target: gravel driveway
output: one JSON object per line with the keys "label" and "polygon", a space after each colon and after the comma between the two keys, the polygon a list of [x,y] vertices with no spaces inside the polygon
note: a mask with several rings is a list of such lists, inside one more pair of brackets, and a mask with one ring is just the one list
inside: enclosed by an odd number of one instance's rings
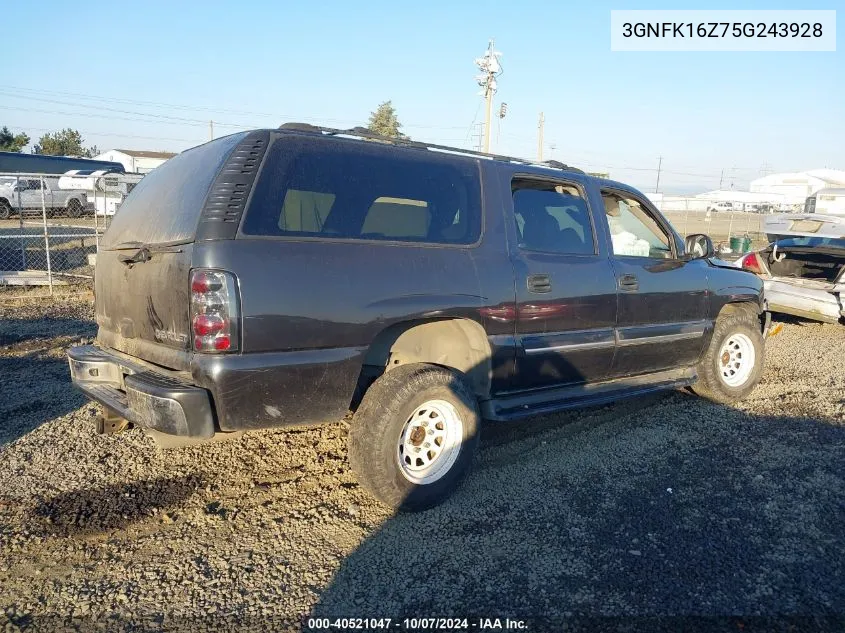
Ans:
{"label": "gravel driveway", "polygon": [[93,336],[90,299],[63,299],[46,306],[0,307],[0,373],[5,390],[0,406],[0,631],[100,624],[109,628],[210,629],[239,624],[269,630],[300,630],[307,615],[379,617],[467,615],[490,617],[579,616],[665,617],[674,616],[845,616],[845,373],[841,370],[845,327],[791,321],[769,343],[765,378],[748,401],[735,408],[717,406],[680,393],[540,419],[532,423],[485,427],[478,468],[458,493],[445,505],[422,514],[392,516],[359,489],[345,459],[345,426],[338,422],[318,429],[254,432],[226,442],[162,451],[138,429],[111,437],[94,435],[95,408],[69,386],[64,348]]}

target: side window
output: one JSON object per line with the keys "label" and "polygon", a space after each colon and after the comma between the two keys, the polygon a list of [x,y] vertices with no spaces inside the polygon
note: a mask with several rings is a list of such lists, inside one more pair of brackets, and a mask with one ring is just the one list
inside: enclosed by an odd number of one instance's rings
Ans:
{"label": "side window", "polygon": [[514,210],[520,249],[566,254],[590,255],[595,253],[593,233],[588,207],[576,186],[525,180],[512,184]]}
{"label": "side window", "polygon": [[625,196],[610,192],[603,192],[602,196],[611,236],[613,251],[615,255],[668,259],[672,257],[669,237],[643,204],[633,197]]}
{"label": "side window", "polygon": [[322,139],[318,141],[282,137],[271,146],[241,230],[246,235],[299,236],[469,245],[477,241],[481,231],[481,204],[477,162],[437,155],[427,152],[402,150],[373,143]]}

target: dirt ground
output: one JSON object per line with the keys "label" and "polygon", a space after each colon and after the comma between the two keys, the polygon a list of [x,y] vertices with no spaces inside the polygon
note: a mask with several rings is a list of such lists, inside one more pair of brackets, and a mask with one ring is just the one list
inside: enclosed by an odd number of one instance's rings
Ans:
{"label": "dirt ground", "polygon": [[[793,618],[811,628],[820,623],[809,616],[845,618],[845,376],[841,367],[845,327],[791,321],[768,343],[765,378],[748,400],[735,407],[717,406],[681,392],[512,425],[486,426],[476,470],[446,504],[421,514],[393,516],[359,488],[345,458],[346,427],[340,422],[313,429],[253,432],[228,442],[163,451],[138,429],[113,436],[96,436],[93,421],[98,410],[70,386],[64,349],[94,337],[90,294],[0,306],[0,373],[5,395],[0,401],[0,631],[95,627],[99,630],[309,630],[309,616],[355,617],[458,616],[529,618],[544,616],[564,618],[547,630],[561,630],[563,621],[593,622],[584,630],[607,630],[610,622],[650,622],[649,630],[694,630],[673,625],[679,617]],[[774,630],[736,625],[729,630]]]}

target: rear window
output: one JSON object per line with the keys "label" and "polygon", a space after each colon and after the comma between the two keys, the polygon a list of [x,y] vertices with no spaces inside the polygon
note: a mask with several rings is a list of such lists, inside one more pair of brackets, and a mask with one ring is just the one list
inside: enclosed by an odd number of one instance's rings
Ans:
{"label": "rear window", "polygon": [[127,242],[138,242],[146,244],[191,240],[195,236],[200,214],[209,190],[222,165],[233,149],[247,133],[241,133],[224,137],[186,151],[170,159],[141,179],[121,205],[104,236],[102,244],[105,249]]}
{"label": "rear window", "polygon": [[452,244],[470,244],[477,241],[481,229],[480,195],[477,163],[423,151],[409,151],[381,144],[322,138],[283,137],[271,146],[242,227],[242,233],[248,235],[378,240]]}

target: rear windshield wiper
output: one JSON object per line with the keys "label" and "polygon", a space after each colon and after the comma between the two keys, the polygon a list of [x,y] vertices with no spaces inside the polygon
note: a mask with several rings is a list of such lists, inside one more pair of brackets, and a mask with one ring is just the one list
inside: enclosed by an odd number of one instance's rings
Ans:
{"label": "rear windshield wiper", "polygon": [[137,263],[143,263],[150,260],[154,253],[175,253],[182,252],[182,249],[177,247],[191,242],[192,240],[155,244],[146,244],[136,241],[125,242],[112,247],[108,250],[118,251],[123,250],[133,250],[137,249],[135,253],[131,255],[119,255],[118,260],[122,263],[130,267]]}
{"label": "rear windshield wiper", "polygon": [[146,249],[152,252],[168,252],[174,247],[192,243],[193,239],[182,240],[149,244],[138,241],[129,241],[120,243],[116,245],[105,248],[104,250],[116,251],[121,250]]}

